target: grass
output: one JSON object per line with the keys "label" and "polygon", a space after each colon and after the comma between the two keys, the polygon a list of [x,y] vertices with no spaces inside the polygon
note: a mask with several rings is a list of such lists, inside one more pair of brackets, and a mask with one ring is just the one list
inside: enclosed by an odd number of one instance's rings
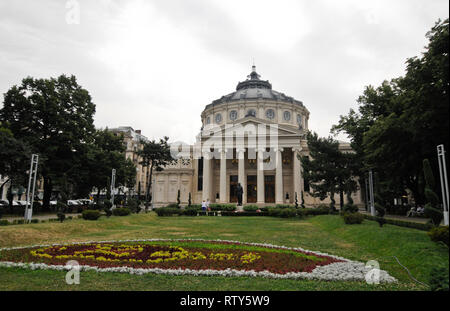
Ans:
{"label": "grass", "polygon": [[48,223],[0,227],[0,247],[19,246],[39,244],[100,240],[166,238],[189,238],[218,239],[265,243],[295,247],[324,252],[363,262],[376,259],[380,264],[380,268],[387,271],[399,280],[399,284],[381,285],[369,285],[363,282],[332,282],[297,280],[279,280],[259,278],[236,278],[156,275],[149,274],[141,276],[124,274],[81,272],[81,285],[66,285],[64,272],[39,270],[33,271],[14,268],[0,268],[0,290],[287,290],[291,291],[302,290],[424,290],[428,288],[411,280],[406,271],[395,261],[394,256],[409,269],[412,275],[421,282],[427,283],[431,268],[436,265],[449,266],[448,247],[431,242],[425,231],[388,225],[380,229],[377,223],[366,220],[360,225],[345,225],[341,217],[329,215],[312,217],[305,219],[286,219],[267,217],[158,217],[153,213],[122,217],[100,218],[97,222],[78,219],[62,223]]}

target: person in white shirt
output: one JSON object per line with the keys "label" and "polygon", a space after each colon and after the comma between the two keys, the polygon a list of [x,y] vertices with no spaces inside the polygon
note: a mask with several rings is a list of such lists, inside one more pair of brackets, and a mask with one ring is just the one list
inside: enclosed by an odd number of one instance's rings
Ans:
{"label": "person in white shirt", "polygon": [[207,209],[207,204],[205,200],[203,200],[202,203],[202,211],[206,211]]}

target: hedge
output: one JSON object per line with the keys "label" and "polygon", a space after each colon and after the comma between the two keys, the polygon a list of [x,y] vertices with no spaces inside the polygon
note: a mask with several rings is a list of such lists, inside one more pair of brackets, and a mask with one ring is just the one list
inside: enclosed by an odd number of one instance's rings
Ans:
{"label": "hedge", "polygon": [[157,214],[159,216],[167,216],[178,215],[182,214],[183,211],[177,208],[166,207],[162,207],[154,210]]}
{"label": "hedge", "polygon": [[[428,231],[434,227],[434,226],[428,223],[423,223],[411,222],[386,218],[384,218],[386,223],[389,224],[404,227],[412,228],[421,230]],[[376,217],[369,215],[365,215],[364,213],[364,217],[369,220],[377,221],[377,217]]]}
{"label": "hedge", "polygon": [[117,208],[113,210],[112,209],[112,214],[115,216],[126,216],[131,214],[131,210],[128,208]]}
{"label": "hedge", "polygon": [[[97,210],[84,210],[82,213],[82,215],[83,219],[88,220],[97,220],[100,216],[100,212]],[[52,221],[51,219],[48,221]]]}

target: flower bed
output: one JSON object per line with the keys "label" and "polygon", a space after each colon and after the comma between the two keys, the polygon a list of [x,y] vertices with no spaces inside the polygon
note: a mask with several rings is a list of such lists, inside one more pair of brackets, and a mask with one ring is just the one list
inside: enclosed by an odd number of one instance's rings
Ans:
{"label": "flower bed", "polygon": [[[94,270],[100,272],[123,272],[139,274],[150,273],[189,274],[202,275],[245,276],[256,276],[280,278],[297,278],[332,280],[364,280],[365,275],[368,271],[364,264],[350,261],[346,259],[318,252],[307,251],[300,248],[292,248],[267,244],[249,243],[242,243],[234,241],[180,240],[167,240],[153,239],[145,240],[93,242],[71,244],[10,248],[0,249],[0,266],[29,268],[34,269],[45,269],[68,270],[73,267],[65,265],[68,261],[75,260],[80,264],[79,268],[83,270]],[[382,270],[381,281],[391,282],[396,280]]]}

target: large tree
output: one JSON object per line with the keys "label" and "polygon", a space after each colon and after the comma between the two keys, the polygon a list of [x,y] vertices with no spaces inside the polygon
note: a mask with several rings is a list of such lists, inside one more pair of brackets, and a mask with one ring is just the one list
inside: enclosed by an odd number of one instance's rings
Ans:
{"label": "large tree", "polygon": [[[10,185],[10,189],[15,185],[19,186],[25,183],[26,177],[26,170],[29,169],[30,159],[31,153],[29,148],[22,141],[15,139],[12,133],[9,129],[0,126],[0,175],[8,177],[0,184],[0,193],[3,193],[3,188],[8,182]],[[9,196],[10,207],[12,210],[12,196]]]}
{"label": "large tree", "polygon": [[[394,197],[404,194],[405,189],[410,189],[417,203],[424,203],[424,180],[421,168],[423,159],[427,158],[436,159],[436,145],[445,144],[448,150],[449,136],[449,99],[448,95],[449,81],[449,20],[438,21],[427,35],[429,43],[422,57],[414,57],[407,60],[406,76],[383,82],[379,87],[368,86],[358,101],[359,107],[357,113],[353,110],[346,116],[341,116],[339,123],[332,128],[333,133],[344,132],[348,134],[353,148],[356,152],[358,161],[363,169],[360,174],[365,170],[374,169],[379,175],[381,194],[387,197]],[[433,171],[437,173],[437,161],[432,161]]]}
{"label": "large tree", "polygon": [[354,178],[355,170],[354,153],[344,153],[339,150],[339,142],[330,137],[326,138],[321,138],[315,133],[308,132],[307,137],[307,141],[310,157],[305,156],[301,158],[305,180],[308,180],[313,191],[312,195],[318,197],[322,200],[329,196],[334,203],[334,194],[340,194],[340,207],[342,208],[344,204],[344,194],[350,194],[357,190],[357,184]]}
{"label": "large tree", "polygon": [[108,188],[108,181],[111,177],[112,169],[116,169],[116,185],[121,185],[131,187],[135,184],[136,168],[131,160],[125,158],[125,152],[126,148],[123,142],[123,135],[116,135],[107,129],[97,130],[93,136],[93,142],[88,147],[86,151],[86,159],[83,165],[83,169],[79,170],[84,173],[80,177],[79,183],[83,184],[90,192],[93,186],[97,189],[99,195],[102,189]]}
{"label": "large tree", "polygon": [[40,155],[39,171],[44,180],[44,192],[43,207],[48,208],[54,185],[60,184],[63,179],[74,177],[78,174],[73,165],[82,154],[81,150],[89,143],[95,131],[93,120],[93,116],[95,112],[95,107],[87,90],[83,89],[77,82],[74,76],[61,75],[57,78],[43,79],[25,78],[20,86],[14,86],[4,94],[4,105],[0,112],[0,121],[10,129],[16,139],[19,139],[29,146],[32,152]]}
{"label": "large tree", "polygon": [[170,151],[170,147],[168,143],[168,137],[165,137],[157,142],[156,140],[146,141],[142,141],[142,148],[137,152],[141,159],[140,163],[142,166],[147,168],[146,177],[146,185],[147,183],[145,199],[146,198],[145,208],[148,210],[150,199],[150,191],[152,183],[153,170],[159,171],[163,170],[165,166],[173,162],[174,160],[171,155]]}

